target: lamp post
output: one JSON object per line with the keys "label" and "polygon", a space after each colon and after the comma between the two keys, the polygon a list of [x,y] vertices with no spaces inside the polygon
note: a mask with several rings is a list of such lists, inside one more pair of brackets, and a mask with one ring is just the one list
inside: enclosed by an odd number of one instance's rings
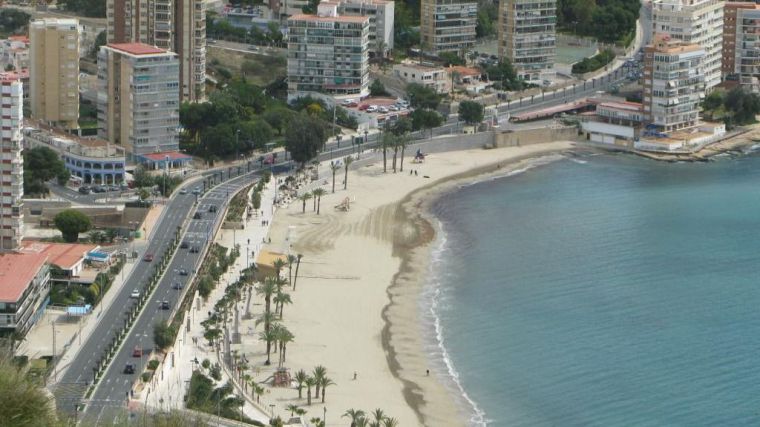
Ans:
{"label": "lamp post", "polygon": [[235,147],[236,151],[235,159],[236,161],[239,157],[239,141],[240,129],[237,129],[236,132],[236,143]]}
{"label": "lamp post", "polygon": [[340,148],[340,144],[342,137],[341,133],[340,135],[339,133],[336,137],[337,145],[338,148]]}
{"label": "lamp post", "polygon": [[326,414],[327,410],[326,407],[327,406],[323,407],[323,425],[326,427]]}

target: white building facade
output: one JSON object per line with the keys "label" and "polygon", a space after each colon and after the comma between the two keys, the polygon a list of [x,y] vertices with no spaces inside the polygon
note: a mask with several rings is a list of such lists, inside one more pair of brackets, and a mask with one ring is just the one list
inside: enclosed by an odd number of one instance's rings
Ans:
{"label": "white building facade", "polygon": [[20,245],[23,235],[23,214],[22,210],[23,184],[22,131],[23,121],[23,89],[18,74],[12,73],[0,73],[0,104],[2,104],[2,129],[0,133],[0,252],[16,249]]}

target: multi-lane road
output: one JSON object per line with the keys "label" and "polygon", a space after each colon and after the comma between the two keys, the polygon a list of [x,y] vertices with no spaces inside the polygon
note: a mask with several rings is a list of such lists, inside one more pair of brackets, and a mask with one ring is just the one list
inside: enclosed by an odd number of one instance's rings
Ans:
{"label": "multi-lane road", "polygon": [[[172,288],[174,283],[179,282],[185,286],[199,263],[202,254],[231,194],[254,180],[254,175],[249,173],[236,178],[233,170],[233,178],[215,187],[198,197],[197,205],[193,188],[203,189],[203,183],[188,183],[183,186],[188,192],[184,195],[177,192],[168,202],[145,250],[135,262],[140,263],[132,272],[109,308],[98,316],[102,318],[69,366],[59,367],[65,372],[53,390],[58,408],[67,413],[75,413],[77,404],[82,402],[87,388],[94,380],[94,369],[116,335],[124,326],[128,314],[137,301],[130,295],[135,289],[143,293],[159,262],[175,238],[177,228],[181,227],[183,239],[201,250],[192,254],[189,249],[178,248],[164,275],[136,320],[110,365],[102,376],[86,407],[86,416],[98,419],[111,409],[123,408],[126,403],[126,394],[146,365],[149,352],[153,346],[153,326],[157,321],[168,318],[170,313],[175,310],[184,291]],[[123,374],[127,362],[136,364],[135,374]],[[134,347],[144,349],[144,357],[131,357]],[[144,254],[152,254],[155,259],[151,262],[143,261]],[[196,210],[201,213],[201,219],[190,219]],[[161,309],[160,304],[164,301],[168,302],[170,309]],[[189,273],[186,277],[178,273],[183,269]],[[216,206],[216,212],[210,212],[210,206]],[[227,179],[227,170],[223,174]]]}

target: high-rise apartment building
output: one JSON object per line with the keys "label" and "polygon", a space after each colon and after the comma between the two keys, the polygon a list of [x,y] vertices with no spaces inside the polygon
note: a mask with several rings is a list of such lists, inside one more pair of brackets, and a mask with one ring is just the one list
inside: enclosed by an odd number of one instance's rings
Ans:
{"label": "high-rise apartment building", "polygon": [[760,92],[760,5],[752,2],[726,3],[724,14],[723,39],[722,70],[724,76],[731,75],[738,77],[740,83],[745,89],[756,92]]}
{"label": "high-rise apartment building", "polygon": [[672,39],[667,35],[656,34],[653,45],[647,46],[644,51],[643,96],[643,110],[646,122],[660,132],[669,132],[697,126],[699,117],[700,105],[705,93],[705,71],[704,60],[706,56],[705,49],[695,44],[688,44]]}
{"label": "high-rise apartment building", "polygon": [[474,46],[476,35],[476,29],[478,5],[477,1],[453,0],[421,0],[421,17],[420,36],[423,50],[435,55],[445,52],[454,52],[462,55]]}
{"label": "high-rise apartment building", "polygon": [[686,44],[695,44],[703,48],[705,52],[704,64],[705,84],[708,91],[721,82],[721,67],[723,36],[723,14],[724,2],[717,0],[653,0],[652,20],[653,24],[653,34],[667,34],[674,40],[680,41]]}
{"label": "high-rise apartment building", "polygon": [[107,42],[112,43],[144,43],[177,53],[180,61],[180,72],[181,94],[183,101],[194,101],[203,99],[205,90],[206,44],[206,0],[107,0]]}
{"label": "high-rise apartment building", "polygon": [[499,54],[500,58],[508,58],[515,68],[517,75],[525,80],[540,80],[553,68],[556,51],[556,0],[501,0],[499,7],[498,40]]}
{"label": "high-rise apartment building", "polygon": [[367,16],[369,19],[369,45],[370,53],[376,56],[385,56],[394,48],[394,18],[395,2],[390,0],[343,0],[338,2],[338,14],[349,16]]}
{"label": "high-rise apartment building", "polygon": [[23,186],[22,132],[23,112],[23,94],[22,83],[18,75],[14,72],[0,73],[0,103],[2,107],[0,138],[0,251],[6,251],[16,249],[20,244],[23,234],[23,215],[22,208]]}
{"label": "high-rise apartment building", "polygon": [[67,129],[78,129],[79,107],[79,36],[78,21],[74,19],[58,19],[50,18],[32,21],[29,28],[30,36],[30,104],[32,117],[56,126]]}
{"label": "high-rise apartment building", "polygon": [[123,44],[111,44],[101,47],[98,57],[98,136],[114,144],[121,144],[127,151],[131,160],[139,160],[140,155],[178,150],[179,104],[179,62],[176,54],[153,46],[137,43],[125,43]]}
{"label": "high-rise apartment building", "polygon": [[320,5],[319,15],[298,15],[288,18],[288,89],[291,94],[302,92],[322,92],[337,95],[349,95],[366,96],[369,92],[369,19],[365,16],[337,16],[337,5],[331,4]]}

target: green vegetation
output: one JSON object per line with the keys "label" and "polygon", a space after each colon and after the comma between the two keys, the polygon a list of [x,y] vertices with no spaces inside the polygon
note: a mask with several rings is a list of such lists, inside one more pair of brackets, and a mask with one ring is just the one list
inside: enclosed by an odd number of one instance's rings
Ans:
{"label": "green vegetation", "polygon": [[237,222],[241,221],[246,208],[248,204],[248,193],[253,185],[253,184],[246,187],[236,194],[231,200],[229,204],[227,214],[225,218],[225,221]]}
{"label": "green vegetation", "polygon": [[377,97],[384,96],[388,96],[390,95],[382,83],[379,79],[375,79],[372,83],[369,88],[370,92],[370,96]]}
{"label": "green vegetation", "polygon": [[[163,196],[168,197],[183,180],[181,176],[169,176],[165,174],[155,175],[149,174],[142,165],[138,165],[133,171],[134,184],[136,188],[145,189],[151,189],[156,185]],[[143,200],[147,199],[150,194],[149,190],[147,195],[144,194],[139,197]]]}
{"label": "green vegetation", "polygon": [[505,58],[496,65],[487,67],[484,70],[489,80],[497,82],[499,84],[494,84],[494,88],[498,90],[515,91],[523,90],[535,86],[525,82],[525,81],[518,77],[516,72],[510,61]]}
{"label": "green vegetation", "polygon": [[155,371],[158,367],[160,363],[159,361],[154,359],[149,361],[147,367],[148,370],[152,370]]}
{"label": "green vegetation", "polygon": [[89,17],[106,18],[106,2],[102,0],[57,0],[58,7],[70,12],[72,12],[77,15]]}
{"label": "green vegetation", "polygon": [[8,8],[10,9],[3,9],[0,13],[0,34],[4,37],[14,34],[23,34],[25,28],[29,23],[31,16],[24,12],[17,9]]}
{"label": "green vegetation", "polygon": [[595,0],[559,0],[557,4],[558,29],[584,36],[590,36],[604,42],[622,42],[630,38],[635,32],[635,24],[638,17],[641,4],[638,0],[608,0],[600,3]]}
{"label": "green vegetation", "polygon": [[232,26],[227,20],[219,17],[216,12],[211,11],[206,14],[206,31],[209,38],[219,39],[243,43],[247,43],[261,45],[268,45],[281,46],[283,43],[283,35],[277,22],[270,22],[266,32],[262,31],[257,26],[251,26],[249,30]]}
{"label": "green vegetation", "polygon": [[453,52],[442,52],[437,56],[442,60],[445,67],[452,66],[461,66],[466,64],[465,58],[460,57],[459,53]]}
{"label": "green vegetation", "polygon": [[92,223],[89,217],[80,211],[73,209],[67,209],[58,213],[54,218],[54,222],[59,231],[61,231],[63,238],[66,242],[77,242],[78,240],[79,233],[88,232],[92,227]]}
{"label": "green vegetation", "polygon": [[28,195],[43,195],[48,193],[49,191],[45,183],[51,179],[56,178],[59,184],[65,184],[70,177],[69,171],[65,168],[65,164],[59,157],[57,153],[48,147],[41,146],[23,151],[24,170],[24,193]]}
{"label": "green vegetation", "polygon": [[[100,48],[107,43],[107,32],[104,30],[99,33],[96,38],[92,49],[89,53],[89,57],[94,60],[97,58],[97,54]],[[81,115],[81,109],[80,112]]]}
{"label": "green vegetation", "polygon": [[51,398],[41,385],[35,383],[28,374],[29,368],[15,365],[10,359],[3,356],[0,360],[0,399],[3,403],[0,407],[0,420],[4,420],[12,425],[34,427],[59,426]]}
{"label": "green vegetation", "polygon": [[469,125],[474,125],[478,124],[482,122],[484,118],[484,107],[482,104],[472,101],[462,101],[459,105],[459,118]]}
{"label": "green vegetation", "polygon": [[498,18],[498,4],[490,0],[479,1],[476,29],[476,37],[486,37],[495,36],[497,32]]}
{"label": "green vegetation", "polygon": [[97,129],[97,110],[96,106],[89,101],[84,100],[80,100],[80,113],[78,123],[81,129]]}
{"label": "green vegetation", "polygon": [[585,58],[572,66],[572,73],[581,74],[598,70],[610,63],[614,60],[615,56],[614,52],[610,49],[606,49],[589,58]]}
{"label": "green vegetation", "polygon": [[89,285],[61,283],[67,279],[59,268],[55,266],[51,266],[51,276],[54,282],[50,291],[50,303],[61,305],[75,305],[88,304],[95,306],[100,302],[102,298],[110,288],[115,278],[124,266],[124,262],[121,259],[109,267],[108,271],[98,273],[93,283]]}
{"label": "green vegetation", "polygon": [[198,371],[194,371],[191,379],[186,403],[188,408],[215,415],[218,414],[225,418],[237,420],[256,425],[262,425],[261,423],[250,419],[244,415],[241,416],[240,408],[244,402],[243,398],[233,395],[234,389],[229,382],[219,387],[214,387],[214,381]]}
{"label": "green vegetation", "polygon": [[235,249],[227,254],[228,249],[216,243],[214,243],[211,247],[207,256],[203,263],[198,276],[198,289],[200,294],[203,298],[207,298],[216,285],[219,279],[239,255],[239,250]]}
{"label": "green vegetation", "polygon": [[437,108],[441,100],[441,97],[434,89],[420,85],[421,84],[412,83],[407,85],[406,92],[412,108],[425,108],[433,110]]}
{"label": "green vegetation", "polygon": [[431,138],[432,136],[432,129],[439,126],[443,123],[443,117],[438,112],[424,108],[422,109],[418,109],[412,112],[411,117],[413,130],[419,130],[426,129],[431,131]]}
{"label": "green vegetation", "polygon": [[757,122],[756,117],[760,112],[760,95],[742,90],[739,86],[728,92],[715,91],[706,97],[703,103],[704,113],[705,117],[715,120],[722,120],[730,128],[734,126],[751,124]]}
{"label": "green vegetation", "polygon": [[159,350],[163,351],[172,345],[177,331],[165,321],[161,321],[154,324],[153,335],[154,343]]}
{"label": "green vegetation", "polygon": [[327,140],[326,123],[319,118],[303,111],[291,119],[285,133],[286,148],[290,153],[293,160],[301,164],[301,168],[307,162],[316,157],[318,150],[322,148]]}

